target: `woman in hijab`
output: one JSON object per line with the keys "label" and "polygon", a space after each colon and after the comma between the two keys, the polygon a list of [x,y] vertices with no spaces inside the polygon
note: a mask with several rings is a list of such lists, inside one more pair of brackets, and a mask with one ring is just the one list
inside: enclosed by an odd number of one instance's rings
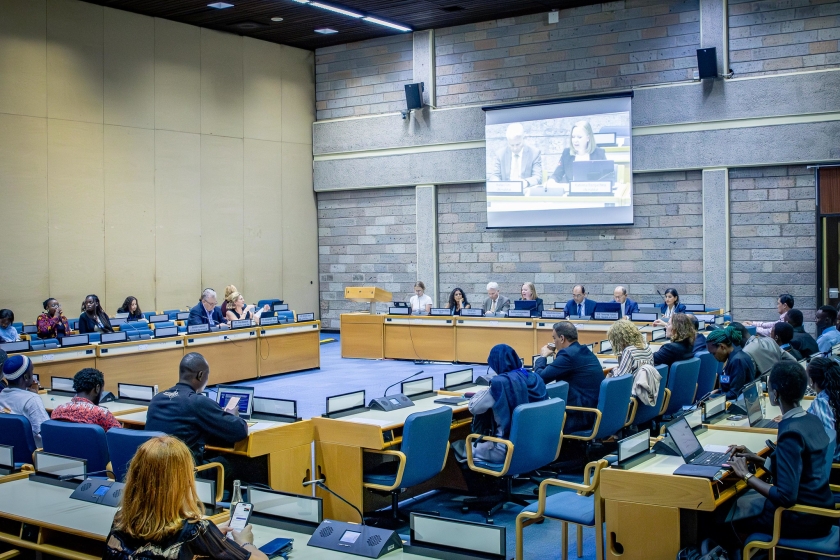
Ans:
{"label": "woman in hijab", "polygon": [[[504,344],[498,344],[491,349],[488,359],[488,365],[497,374],[491,378],[490,386],[478,392],[470,399],[469,408],[474,417],[483,416],[479,421],[483,420],[489,427],[486,434],[505,439],[509,439],[514,409],[520,405],[546,400],[546,390],[544,382],[540,376],[523,368],[521,360],[513,348]],[[473,445],[473,460],[489,462],[504,462],[506,454],[506,445],[481,441]]]}

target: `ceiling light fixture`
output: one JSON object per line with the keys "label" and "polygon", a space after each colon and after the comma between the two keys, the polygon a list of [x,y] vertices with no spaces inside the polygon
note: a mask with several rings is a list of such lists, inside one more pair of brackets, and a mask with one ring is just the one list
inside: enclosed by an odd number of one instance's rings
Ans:
{"label": "ceiling light fixture", "polygon": [[412,29],[408,27],[390,22],[373,17],[368,16],[363,18],[366,21],[401,31],[406,32],[412,31]]}
{"label": "ceiling light fixture", "polygon": [[294,1],[301,4],[309,4],[310,2],[310,0],[292,0]]}
{"label": "ceiling light fixture", "polygon": [[281,22],[285,19],[281,17],[273,17],[272,16],[271,21],[276,22]]}
{"label": "ceiling light fixture", "polygon": [[211,3],[206,6],[217,9],[223,9],[227,8],[234,7],[234,5],[229,3],[223,2],[214,2],[216,3]]}
{"label": "ceiling light fixture", "polygon": [[317,33],[324,34],[331,34],[338,33],[338,31],[330,28],[320,28],[313,30]]}
{"label": "ceiling light fixture", "polygon": [[356,18],[364,18],[363,14],[360,14],[346,9],[331,5],[322,3],[317,1],[310,1],[309,5],[351,17]]}

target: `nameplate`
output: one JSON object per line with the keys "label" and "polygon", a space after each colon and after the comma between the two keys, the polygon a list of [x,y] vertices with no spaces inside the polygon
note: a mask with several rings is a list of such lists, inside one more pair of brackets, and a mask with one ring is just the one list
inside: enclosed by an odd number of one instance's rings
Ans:
{"label": "nameplate", "polygon": [[275,304],[273,307],[273,311],[277,312],[288,311],[289,309],[289,305],[287,304]]}
{"label": "nameplate", "polygon": [[169,321],[169,316],[165,314],[162,314],[158,315],[154,315],[150,316],[148,320],[149,320],[150,323],[156,323]]}
{"label": "nameplate", "polygon": [[406,307],[389,307],[389,315],[411,315],[411,309]]}
{"label": "nameplate", "polygon": [[198,325],[192,325],[188,326],[188,334],[192,334],[205,333],[210,332],[210,328],[208,324],[200,324]]}
{"label": "nameplate", "polygon": [[176,320],[181,321],[185,321],[189,319],[190,312],[178,312],[176,316]]}
{"label": "nameplate", "polygon": [[261,317],[260,320],[260,326],[277,325],[278,323],[278,317],[274,316],[275,317]]}
{"label": "nameplate", "polygon": [[159,327],[155,329],[153,334],[155,338],[160,338],[173,336],[177,336],[178,332],[178,326],[173,326],[171,327]]}
{"label": "nameplate", "polygon": [[554,302],[554,309],[565,309],[565,303],[563,302]]}
{"label": "nameplate", "polygon": [[251,326],[251,319],[241,319],[239,320],[233,320],[231,323],[231,328],[234,329],[247,328]]}
{"label": "nameplate", "polygon": [[597,320],[611,321],[615,321],[619,319],[619,312],[595,312],[594,315],[594,319]]}
{"label": "nameplate", "polygon": [[453,315],[453,309],[445,308],[431,308],[430,313],[431,316],[449,316]]}
{"label": "nameplate", "polygon": [[484,314],[484,310],[480,308],[474,309],[470,308],[468,309],[464,309],[460,312],[462,317],[482,317]]}
{"label": "nameplate", "polygon": [[542,313],[541,318],[546,319],[565,319],[565,310],[544,310]]}
{"label": "nameplate", "polygon": [[313,321],[315,320],[315,316],[314,312],[310,313],[302,313],[297,315],[297,317],[296,321],[299,322],[304,322]]}
{"label": "nameplate", "polygon": [[658,319],[658,313],[631,313],[631,321],[648,322],[652,322]]}
{"label": "nameplate", "polygon": [[521,310],[515,309],[510,309],[507,315],[511,318],[531,318],[531,311],[526,309]]}

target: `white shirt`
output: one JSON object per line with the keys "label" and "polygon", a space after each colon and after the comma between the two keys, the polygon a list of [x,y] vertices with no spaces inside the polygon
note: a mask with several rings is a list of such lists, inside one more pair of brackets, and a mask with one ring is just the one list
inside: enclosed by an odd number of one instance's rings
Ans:
{"label": "white shirt", "polygon": [[515,154],[513,152],[511,155],[511,160],[510,177],[509,177],[511,181],[517,180],[521,180],[522,153],[522,149],[520,152]]}
{"label": "white shirt", "polygon": [[42,399],[38,394],[25,390],[12,387],[4,388],[0,395],[0,407],[6,408],[10,410],[11,414],[15,414],[25,416],[30,422],[36,446],[42,448],[41,435],[41,424],[50,419],[45,409]]}
{"label": "white shirt", "polygon": [[426,305],[433,305],[431,297],[425,294],[418,298],[417,294],[410,298],[410,304],[412,309],[412,313],[416,314],[419,313],[426,313]]}

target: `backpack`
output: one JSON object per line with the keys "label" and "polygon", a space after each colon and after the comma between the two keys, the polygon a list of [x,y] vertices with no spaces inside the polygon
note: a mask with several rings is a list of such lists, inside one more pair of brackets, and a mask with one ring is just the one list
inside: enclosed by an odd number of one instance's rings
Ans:
{"label": "backpack", "polygon": [[699,547],[688,547],[680,550],[677,556],[677,560],[729,560],[729,556],[725,550],[711,539],[706,538]]}

